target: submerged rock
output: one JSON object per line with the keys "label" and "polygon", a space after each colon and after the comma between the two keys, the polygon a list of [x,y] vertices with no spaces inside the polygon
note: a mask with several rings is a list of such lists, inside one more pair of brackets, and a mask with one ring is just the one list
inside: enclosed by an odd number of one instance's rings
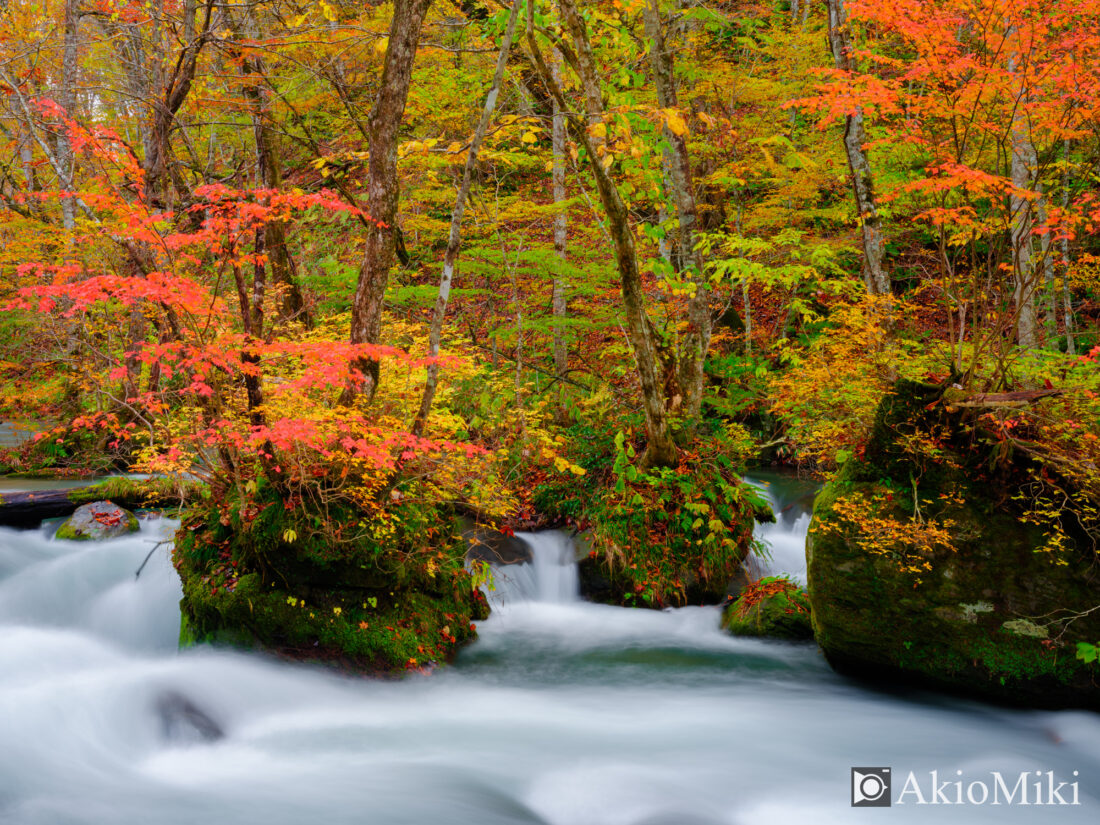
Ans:
{"label": "submerged rock", "polygon": [[813,639],[810,603],[806,592],[792,581],[779,577],[766,577],[742,589],[737,599],[729,603],[723,613],[722,625],[731,635],[796,640]]}
{"label": "submerged rock", "polygon": [[138,531],[139,525],[137,517],[131,512],[109,501],[98,501],[80,506],[67,521],[63,523],[56,533],[56,538],[63,540],[100,540],[114,538]]}
{"label": "submerged rock", "polygon": [[[1100,640],[1100,574],[1093,551],[1084,539],[1051,553],[1044,526],[1022,521],[1017,504],[1032,473],[1026,465],[990,471],[990,458],[974,447],[965,422],[957,425],[937,403],[940,391],[935,386],[903,382],[881,406],[864,462],[850,462],[817,498],[807,549],[809,591],[815,637],[835,669],[861,676],[945,689],[1014,704],[1049,707],[1100,707],[1100,669],[1076,658],[1076,643]],[[932,425],[937,426],[937,460],[918,463],[900,446]]]}
{"label": "submerged rock", "polygon": [[222,739],[225,735],[224,730],[212,717],[184,695],[176,691],[166,691],[157,698],[155,708],[161,720],[164,737],[169,741],[176,743],[210,742]]}

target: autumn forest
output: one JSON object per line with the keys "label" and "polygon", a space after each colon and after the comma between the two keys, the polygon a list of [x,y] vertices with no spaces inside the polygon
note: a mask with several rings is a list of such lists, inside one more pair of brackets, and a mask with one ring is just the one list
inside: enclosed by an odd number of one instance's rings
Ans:
{"label": "autumn forest", "polygon": [[[1100,709],[1100,9],[1095,0],[729,0],[393,0],[0,0],[0,474],[0,525],[51,532],[49,519],[97,501],[93,527],[168,525],[162,553],[181,647],[249,648],[342,673],[415,677],[477,659],[507,616],[519,566],[538,574],[539,550],[559,538],[583,600],[672,618],[708,604],[722,645],[753,637],[825,658],[829,679],[856,677],[1031,707]],[[82,538],[78,512],[50,541]]]}

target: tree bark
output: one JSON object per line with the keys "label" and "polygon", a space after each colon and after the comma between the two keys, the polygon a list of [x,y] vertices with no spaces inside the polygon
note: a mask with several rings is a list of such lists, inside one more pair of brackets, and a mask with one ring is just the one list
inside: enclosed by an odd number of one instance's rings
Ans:
{"label": "tree bark", "polygon": [[[1013,292],[1016,311],[1016,336],[1018,345],[1025,348],[1036,348],[1038,323],[1035,297],[1038,274],[1035,266],[1033,243],[1034,215],[1031,201],[1024,193],[1031,191],[1034,182],[1033,174],[1037,164],[1037,158],[1021,108],[1026,99],[1026,92],[1022,86],[1014,109],[1010,140],[1010,174],[1014,190],[1010,199],[1014,283]],[[1009,59],[1009,73],[1016,72],[1018,56],[1014,55]]]}
{"label": "tree bark", "polygon": [[[1069,282],[1070,254],[1068,233],[1063,232],[1060,243],[1061,259],[1063,270],[1062,290],[1063,308],[1067,354],[1076,356],[1075,324],[1071,291]],[[1063,181],[1062,204],[1063,210],[1068,211],[1070,196],[1070,184],[1069,157],[1070,141],[1066,138],[1063,143],[1063,160],[1065,164],[1065,169]]]}
{"label": "tree bark", "polygon": [[[257,167],[256,179],[259,185],[270,190],[279,190],[282,186],[281,166],[278,155],[276,134],[271,124],[271,108],[269,96],[261,82],[268,82],[266,69],[260,56],[242,60],[241,71],[244,81],[244,92],[251,106]],[[264,245],[270,265],[272,280],[276,288],[279,317],[284,321],[299,320],[307,327],[312,327],[312,318],[308,311],[297,280],[295,263],[287,244],[286,226],[283,221],[276,220],[266,223]]]}
{"label": "tree bark", "polygon": [[[203,21],[197,33],[181,50],[169,75],[165,79],[158,67],[152,87],[151,117],[144,161],[146,197],[154,208],[167,208],[169,200],[167,190],[167,166],[171,153],[169,141],[177,114],[189,96],[195,76],[200,54],[209,37],[211,20],[216,0],[206,0],[203,9]],[[154,56],[154,62],[159,68],[159,59]]]}
{"label": "tree bark", "polygon": [[[701,412],[705,361],[712,333],[712,321],[709,304],[710,294],[706,277],[704,256],[697,246],[696,232],[698,216],[691,165],[685,136],[671,129],[666,121],[663,128],[666,180],[670,188],[678,218],[681,259],[690,268],[690,279],[695,289],[687,310],[687,331],[682,337],[678,354],[677,377],[685,416],[690,420],[697,419]],[[678,107],[672,55],[667,47],[659,15],[658,0],[648,0],[644,12],[647,35],[650,41],[650,60],[656,86],[658,107],[672,111]]]}
{"label": "tree bark", "polygon": [[[874,191],[872,167],[865,146],[867,141],[862,110],[858,107],[845,119],[844,143],[852,177],[853,191],[860,224],[864,254],[863,279],[870,295],[890,295],[891,281],[884,267],[885,243]],[[852,72],[851,41],[847,25],[847,12],[844,0],[828,0],[828,36],[837,70]]]}
{"label": "tree bark", "polygon": [[[556,98],[552,102],[552,190],[554,203],[557,207],[553,224],[554,252],[563,268],[567,260],[567,216],[564,204],[566,197],[566,127],[564,113]],[[556,376],[559,381],[559,396],[568,372],[568,348],[564,323],[568,315],[568,283],[561,270],[553,278],[552,303],[552,312],[554,320],[553,335],[553,356]],[[559,50],[554,49],[551,68],[554,81],[560,85],[562,57]]]}
{"label": "tree bark", "polygon": [[[584,146],[608,221],[608,227],[614,244],[628,335],[634,354],[641,389],[646,424],[647,446],[642,458],[643,466],[664,466],[676,464],[678,451],[672,436],[655,333],[646,311],[646,301],[637,260],[635,242],[627,208],[617,188],[598,157],[586,124],[570,114],[570,125],[576,137]],[[564,23],[572,35],[577,55],[586,54],[588,59],[578,59],[577,67],[589,106],[602,98],[585,24],[572,0],[561,0],[560,6]],[[533,7],[528,5],[527,37],[532,59],[544,83],[562,110],[568,112],[569,108],[534,38]]]}
{"label": "tree bark", "polygon": [[[63,29],[62,79],[59,104],[64,108],[67,116],[71,119],[75,113],[77,78],[78,74],[79,0],[65,0]],[[59,129],[56,142],[58,162],[62,172],[59,176],[59,188],[66,192],[70,193],[74,190],[75,170],[75,160],[70,137],[63,123]],[[75,206],[73,194],[67,194],[61,197],[63,226],[67,230],[75,229]]]}
{"label": "tree bark", "polygon": [[432,360],[428,366],[425,386],[420,406],[411,431],[416,435],[421,435],[432,405],[439,380],[438,359],[444,321],[452,285],[454,271],[461,247],[461,227],[465,208],[480,150],[497,102],[514,36],[521,0],[514,0],[490,87],[468,151],[461,182],[453,209],[447,246],[429,333],[429,356]]}
{"label": "tree bark", "polygon": [[[380,339],[382,314],[389,273],[395,253],[394,229],[398,202],[397,153],[398,135],[406,104],[414,60],[425,16],[432,0],[396,0],[393,13],[379,91],[368,120],[369,152],[366,210],[373,222],[367,229],[366,247],[360,269],[352,310],[350,342],[354,344],[376,344]],[[356,358],[352,366],[363,375],[362,384],[358,387],[349,384],[342,400],[349,404],[359,391],[371,399],[377,386],[379,375],[379,362],[372,357]]]}
{"label": "tree bark", "polygon": [[[1014,285],[1013,293],[1017,317],[1016,323],[1017,341],[1021,347],[1032,348],[1037,345],[1037,317],[1035,295],[1036,269],[1034,265],[1033,238],[1033,219],[1030,201],[1024,196],[1014,193],[1010,199],[1012,218],[1012,238]],[[1015,189],[1028,190],[1031,184],[1031,170],[1035,161],[1035,153],[1029,141],[1018,128],[1013,134],[1012,141],[1011,176]]]}

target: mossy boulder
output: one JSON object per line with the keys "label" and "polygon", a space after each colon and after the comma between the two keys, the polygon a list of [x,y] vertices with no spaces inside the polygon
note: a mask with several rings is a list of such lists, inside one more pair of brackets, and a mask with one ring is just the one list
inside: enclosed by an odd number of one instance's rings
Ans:
{"label": "mossy boulder", "polygon": [[742,563],[753,547],[754,516],[773,521],[774,517],[755,489],[743,483],[730,461],[685,462],[676,468],[652,468],[643,472],[632,469],[633,483],[608,486],[595,485],[588,491],[577,482],[570,491],[543,486],[536,490],[536,505],[547,514],[582,527],[577,536],[580,593],[585,600],[622,606],[661,609],[671,606],[723,603],[734,580],[740,582]]}
{"label": "mossy boulder", "polygon": [[[1086,612],[1100,603],[1100,568],[1092,549],[1081,542],[1051,554],[1042,526],[1023,522],[1016,507],[1028,468],[991,472],[989,457],[961,424],[927,421],[937,401],[935,386],[903,383],[881,406],[865,462],[850,461],[817,498],[807,547],[809,596],[815,637],[832,665],[840,671],[874,679],[888,679],[1027,706],[1100,708],[1100,670],[1075,658],[1076,643],[1100,640],[1100,611]],[[907,456],[899,443],[929,423],[938,426],[935,462]]]}
{"label": "mossy boulder", "polygon": [[811,606],[806,591],[793,582],[780,577],[766,577],[744,588],[738,598],[727,605],[723,613],[722,625],[731,635],[792,640],[808,640],[813,638],[813,630],[811,622]]}
{"label": "mossy boulder", "polygon": [[409,515],[408,530],[384,531],[382,540],[362,526],[362,514],[338,508],[327,515],[334,521],[322,524],[317,515],[283,501],[269,488],[247,502],[227,502],[194,510],[183,522],[177,536],[173,559],[183,585],[181,644],[210,643],[262,649],[292,658],[325,661],[351,671],[381,675],[450,661],[459,646],[477,637],[473,622],[488,617],[488,603],[463,565],[465,548],[459,520],[442,509],[423,505],[418,517],[436,520],[430,529]]}
{"label": "mossy boulder", "polygon": [[139,521],[133,513],[109,501],[97,501],[79,506],[71,517],[60,526],[55,537],[60,540],[85,541],[105,540],[139,531]]}

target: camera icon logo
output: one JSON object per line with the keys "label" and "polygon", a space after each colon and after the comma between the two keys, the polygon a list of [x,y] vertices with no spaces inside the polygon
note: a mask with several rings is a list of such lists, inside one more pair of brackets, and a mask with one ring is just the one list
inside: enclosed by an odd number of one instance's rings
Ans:
{"label": "camera icon logo", "polygon": [[852,767],[851,772],[851,807],[890,807],[892,802],[891,795],[891,767]]}

